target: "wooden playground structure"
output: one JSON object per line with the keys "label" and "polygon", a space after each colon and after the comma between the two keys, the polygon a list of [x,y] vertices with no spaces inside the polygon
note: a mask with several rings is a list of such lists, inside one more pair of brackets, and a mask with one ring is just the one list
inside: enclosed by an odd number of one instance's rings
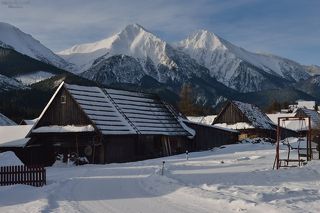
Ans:
{"label": "wooden playground structure", "polygon": [[[276,153],[275,160],[273,165],[273,169],[278,169],[282,167],[295,167],[300,166],[305,164],[313,158],[313,149],[311,139],[311,135],[312,131],[311,126],[311,121],[310,117],[279,117],[278,120],[277,130],[276,147]],[[297,142],[298,147],[293,147],[290,143],[288,138],[284,137],[283,141],[281,137],[281,129],[286,128],[286,123],[290,121],[299,122],[299,136]],[[282,141],[282,144],[287,146],[288,150],[287,154],[285,158],[281,158],[280,153],[280,144]],[[297,157],[295,158],[292,157],[292,150],[297,150]],[[306,147],[303,147],[303,142],[305,143]]]}

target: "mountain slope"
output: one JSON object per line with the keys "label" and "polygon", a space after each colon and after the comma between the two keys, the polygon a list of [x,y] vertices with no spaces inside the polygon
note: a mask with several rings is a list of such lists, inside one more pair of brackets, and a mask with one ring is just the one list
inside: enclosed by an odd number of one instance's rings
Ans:
{"label": "mountain slope", "polygon": [[67,72],[54,66],[43,62],[22,54],[12,49],[4,48],[0,48],[0,74],[5,75],[9,77],[14,78],[20,81],[24,84],[28,85],[48,78],[60,74]]}
{"label": "mountain slope", "polygon": [[60,68],[64,68],[68,67],[69,63],[68,63],[60,57],[55,54],[49,49],[42,45],[39,41],[35,39],[30,35],[23,32],[19,29],[11,25],[6,23],[0,22],[0,47],[13,49],[18,52],[40,61],[53,65]]}
{"label": "mountain slope", "polygon": [[316,65],[312,65],[308,66],[304,66],[305,68],[309,73],[309,74],[313,76],[314,75],[320,75],[320,66]]}
{"label": "mountain slope", "polygon": [[295,101],[300,99],[307,100],[314,100],[319,102],[320,100],[320,99],[313,96],[304,92],[299,90],[292,87],[287,87],[289,88],[275,89],[262,91],[246,93],[239,94],[239,96],[235,98],[235,100],[239,100],[245,102],[255,104],[259,106],[264,109],[265,109],[274,101],[281,103],[287,102],[288,103],[293,103],[297,102]]}
{"label": "mountain slope", "polygon": [[297,83],[295,87],[296,88],[319,99],[320,101],[320,75],[314,75],[308,79]]}
{"label": "mountain slope", "polygon": [[0,74],[0,92],[2,92],[12,90],[26,89],[27,87],[22,84],[14,79],[8,77]]}
{"label": "mountain slope", "polygon": [[[282,83],[295,82],[306,79],[310,76],[302,65],[288,59],[282,58],[277,56],[252,53],[242,48],[238,47],[208,31],[204,30],[200,30],[179,43],[175,46],[180,50],[188,54],[200,64],[206,67],[210,70],[210,75],[216,77],[221,82],[230,87],[238,90],[242,92],[249,92],[263,90],[266,84],[268,84],[267,88],[281,88],[283,84],[275,84],[274,79]],[[269,79],[271,75],[273,79]]]}

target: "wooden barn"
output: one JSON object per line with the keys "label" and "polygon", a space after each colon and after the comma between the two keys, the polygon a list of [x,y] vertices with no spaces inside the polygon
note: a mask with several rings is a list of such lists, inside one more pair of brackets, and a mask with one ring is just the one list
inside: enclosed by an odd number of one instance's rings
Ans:
{"label": "wooden barn", "polygon": [[85,157],[91,163],[105,163],[133,161],[170,155],[185,152],[187,145],[188,137],[191,137],[194,131],[186,126],[172,111],[170,106],[159,99],[156,95],[150,94],[103,88],[72,85],[62,83],[58,88],[34,125],[28,135],[30,139],[25,148],[25,154],[21,159],[27,164],[39,164],[52,165],[55,161],[57,155],[63,156],[63,161],[67,160],[68,156]]}
{"label": "wooden barn", "polygon": [[[238,130],[240,133],[239,140],[247,138],[265,137],[268,138],[276,139],[276,130],[277,126],[273,123],[269,117],[256,106],[251,104],[245,103],[238,101],[228,101],[221,111],[215,119],[212,125]],[[297,132],[288,129],[282,128],[281,134],[283,134],[282,138],[293,136],[291,137],[297,136]]]}
{"label": "wooden barn", "polygon": [[239,136],[239,131],[220,127],[191,121],[185,119],[185,120],[182,121],[189,127],[195,130],[196,134],[195,135],[190,141],[188,149],[190,151],[195,151],[206,150],[211,149],[215,147],[219,147],[223,145],[234,144],[239,141],[238,140]]}

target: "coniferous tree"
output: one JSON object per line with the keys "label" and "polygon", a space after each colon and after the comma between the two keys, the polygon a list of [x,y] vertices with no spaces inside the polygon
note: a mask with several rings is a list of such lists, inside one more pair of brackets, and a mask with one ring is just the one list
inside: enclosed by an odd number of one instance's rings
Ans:
{"label": "coniferous tree", "polygon": [[196,112],[196,107],[194,103],[194,97],[191,85],[187,84],[184,84],[181,89],[180,94],[180,100],[178,105],[181,112],[186,115],[194,115]]}

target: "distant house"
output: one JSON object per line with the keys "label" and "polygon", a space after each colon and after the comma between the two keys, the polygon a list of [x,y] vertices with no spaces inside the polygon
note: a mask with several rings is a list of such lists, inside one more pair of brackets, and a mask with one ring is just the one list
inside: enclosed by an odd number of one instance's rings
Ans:
{"label": "distant house", "polygon": [[[315,130],[316,129],[320,129],[320,114],[316,111],[311,109],[303,108],[299,108],[293,113],[283,113],[267,114],[267,115],[275,124],[278,122],[278,118],[281,117],[310,117],[311,125],[311,129]],[[305,131],[307,127],[308,129],[308,118],[303,120],[288,121],[285,123],[285,127],[292,130],[300,132]]]}
{"label": "distant house", "polygon": [[22,160],[28,164],[40,164],[51,165],[55,160],[55,156],[59,154],[63,155],[65,159],[72,154],[78,156],[86,157],[91,163],[104,163],[132,161],[163,156],[185,152],[187,145],[188,137],[193,136],[194,131],[185,125],[172,111],[170,106],[159,99],[157,95],[120,90],[72,85],[62,83],[56,91],[36,122],[33,126],[28,135],[30,139],[25,148],[26,152]]}
{"label": "distant house", "polygon": [[195,135],[190,141],[188,148],[189,151],[193,151],[206,150],[211,149],[215,147],[219,147],[223,145],[235,144],[238,140],[239,136],[239,131],[220,127],[206,124],[197,122],[190,121],[186,119],[182,121],[189,127],[195,130],[196,134]]}
{"label": "distant house", "polygon": [[[316,130],[320,130],[320,114],[316,111],[311,109],[303,108],[298,108],[295,115],[297,117],[310,117],[311,123],[311,129]],[[306,125],[308,125],[307,123]]]}
{"label": "distant house", "polygon": [[[254,105],[237,101],[228,101],[216,118],[213,123],[213,125],[238,130],[240,133],[239,139],[259,137],[267,137],[275,139],[276,137],[276,124],[272,122],[270,118],[256,106]],[[287,129],[283,129],[282,134],[284,135],[281,137],[288,136],[295,136],[297,133],[294,131]]]}
{"label": "distant house", "polygon": [[16,123],[4,115],[0,113],[0,126],[4,126],[17,125]]}
{"label": "distant house", "polygon": [[300,108],[304,108],[314,110],[316,106],[316,102],[314,101],[313,101],[297,100],[295,104],[291,105],[289,105],[289,109],[290,107],[291,111],[295,111]]}
{"label": "distant house", "polygon": [[313,110],[315,109],[316,103],[315,101],[310,101],[298,100],[297,103],[297,108],[304,108],[308,109]]}

